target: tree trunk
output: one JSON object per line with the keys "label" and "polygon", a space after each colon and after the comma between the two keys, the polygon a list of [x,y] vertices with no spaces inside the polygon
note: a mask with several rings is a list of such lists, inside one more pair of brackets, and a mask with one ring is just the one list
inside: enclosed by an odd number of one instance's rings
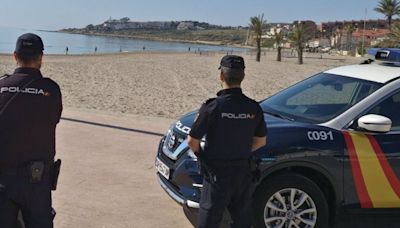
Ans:
{"label": "tree trunk", "polygon": [[388,16],[388,22],[389,30],[391,30],[392,18],[392,16]]}
{"label": "tree trunk", "polygon": [[257,50],[256,61],[259,62],[260,62],[261,54],[261,39],[257,39]]}
{"label": "tree trunk", "polygon": [[298,62],[299,64],[303,64],[303,49],[298,49]]}
{"label": "tree trunk", "polygon": [[283,49],[279,46],[278,45],[277,52],[278,50],[277,57],[277,61],[279,61],[280,63],[281,59],[281,49]]}

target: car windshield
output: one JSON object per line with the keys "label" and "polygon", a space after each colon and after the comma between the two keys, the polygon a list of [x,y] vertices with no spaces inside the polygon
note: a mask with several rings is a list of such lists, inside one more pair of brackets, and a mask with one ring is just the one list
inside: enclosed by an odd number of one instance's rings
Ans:
{"label": "car windshield", "polygon": [[294,85],[261,102],[261,106],[264,112],[274,115],[278,117],[297,121],[317,124],[326,122],[336,117],[381,87],[383,84],[373,82],[354,78],[324,73],[320,73]]}

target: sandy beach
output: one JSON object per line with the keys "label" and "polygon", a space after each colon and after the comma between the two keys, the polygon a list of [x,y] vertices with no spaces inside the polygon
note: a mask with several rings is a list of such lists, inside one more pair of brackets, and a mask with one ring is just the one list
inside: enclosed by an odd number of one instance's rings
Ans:
{"label": "sandy beach", "polygon": [[[219,62],[223,54],[212,54],[200,55],[192,53],[122,53],[118,54],[72,56],[45,56],[42,71],[44,75],[53,79],[59,83],[62,89],[64,106],[66,108],[91,109],[113,113],[125,113],[149,116],[172,118],[176,118],[185,113],[199,107],[202,102],[216,93],[221,88],[217,79]],[[243,84],[244,92],[249,96],[257,100],[261,100],[293,83],[301,80],[311,75],[327,69],[342,65],[361,62],[359,58],[332,57],[327,55],[323,59],[305,58],[305,65],[298,65],[295,58],[284,58],[283,62],[275,62],[275,53],[267,53],[267,56],[262,56],[261,62],[257,63],[254,56],[243,54],[246,61],[246,77]],[[16,65],[11,55],[0,55],[0,74],[11,73]]]}

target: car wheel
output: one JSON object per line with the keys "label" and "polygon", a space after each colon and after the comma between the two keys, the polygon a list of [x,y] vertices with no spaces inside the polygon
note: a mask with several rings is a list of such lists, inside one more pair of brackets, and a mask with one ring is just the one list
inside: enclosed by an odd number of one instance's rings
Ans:
{"label": "car wheel", "polygon": [[323,228],[328,227],[329,211],[327,202],[323,193],[315,183],[309,179],[301,175],[289,173],[272,177],[265,180],[261,186],[257,189],[254,200],[255,218],[255,228]]}

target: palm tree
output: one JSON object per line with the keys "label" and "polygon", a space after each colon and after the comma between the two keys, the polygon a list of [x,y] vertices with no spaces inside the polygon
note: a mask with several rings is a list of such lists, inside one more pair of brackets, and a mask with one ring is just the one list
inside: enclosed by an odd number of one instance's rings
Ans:
{"label": "palm tree", "polygon": [[393,25],[391,32],[388,37],[389,38],[388,43],[391,45],[388,47],[399,47],[400,45],[400,22],[395,22]]}
{"label": "palm tree", "polygon": [[298,62],[299,64],[303,64],[303,53],[305,46],[306,41],[305,36],[305,27],[303,23],[299,22],[294,24],[294,29],[291,38],[297,51],[298,55]]}
{"label": "palm tree", "polygon": [[385,15],[387,18],[389,29],[391,28],[393,16],[398,15],[400,14],[400,2],[397,0],[380,0],[377,7],[374,10]]}
{"label": "palm tree", "polygon": [[381,48],[400,48],[400,22],[394,22],[392,26],[391,32],[388,34],[387,39],[386,39],[382,41],[374,47]]}
{"label": "palm tree", "polygon": [[250,18],[250,25],[249,25],[254,34],[257,47],[257,51],[256,60],[258,62],[260,62],[261,52],[261,39],[262,33],[266,26],[267,21],[265,20],[264,19],[264,14],[261,15],[253,17]]}
{"label": "palm tree", "polygon": [[279,31],[279,33],[277,28],[275,28],[273,38],[277,47],[277,61],[281,61],[282,57],[281,56],[282,45],[284,38],[284,34],[281,28]]}
{"label": "palm tree", "polygon": [[352,51],[352,42],[353,38],[352,40],[353,33],[355,30],[354,26],[351,24],[347,24],[345,27],[345,29],[347,33],[347,49],[348,51]]}

